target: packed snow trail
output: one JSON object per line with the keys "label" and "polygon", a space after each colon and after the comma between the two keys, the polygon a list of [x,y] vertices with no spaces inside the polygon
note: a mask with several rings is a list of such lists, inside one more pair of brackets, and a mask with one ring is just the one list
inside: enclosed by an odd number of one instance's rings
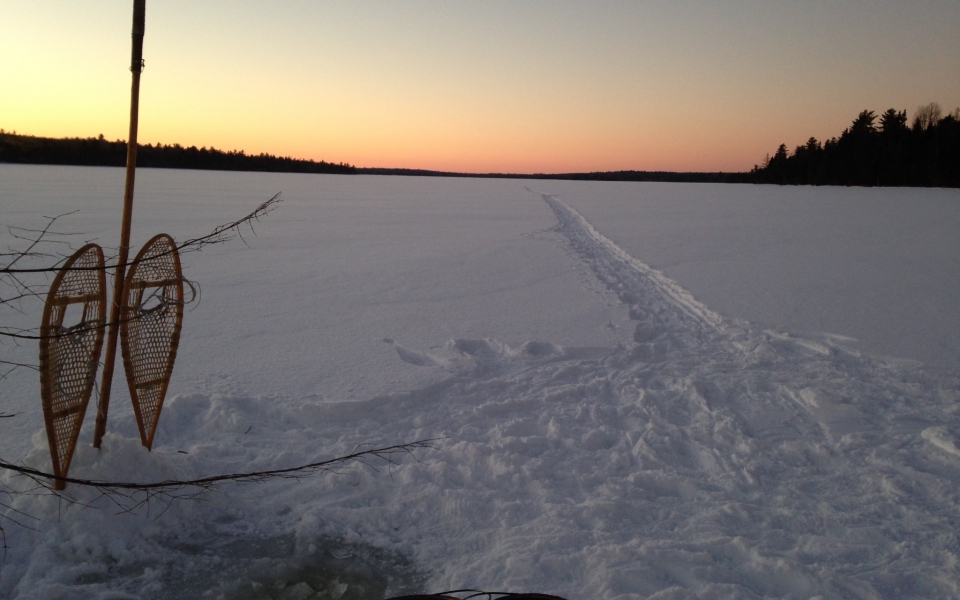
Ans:
{"label": "packed snow trail", "polygon": [[576,211],[551,195],[540,194],[553,210],[559,222],[558,229],[567,239],[572,249],[593,271],[600,281],[617,294],[620,300],[631,307],[631,318],[640,321],[634,337],[636,341],[646,341],[656,338],[660,333],[671,332],[675,337],[682,332],[689,336],[697,337],[713,333],[721,327],[722,321],[718,315],[697,301],[685,290],[658,272],[632,257],[600,233]]}
{"label": "packed snow trail", "polygon": [[[728,321],[703,306],[676,284],[629,255],[556,197],[542,196],[558,218],[556,233],[574,261],[588,265],[636,319],[633,345],[610,348],[568,348],[537,340],[513,348],[495,340],[455,339],[438,348],[418,350],[388,338],[402,362],[450,374],[436,385],[355,402],[319,402],[314,399],[184,394],[168,402],[158,436],[164,443],[147,456],[132,437],[109,436],[101,454],[81,446],[71,473],[81,477],[185,478],[251,467],[274,468],[350,452],[360,444],[389,445],[416,439],[447,437],[444,447],[383,470],[356,469],[342,475],[227,489],[203,502],[176,502],[163,514],[114,515],[97,498],[76,495],[102,509],[61,506],[49,498],[14,496],[12,507],[42,517],[39,533],[7,527],[10,550],[0,578],[0,595],[20,598],[201,597],[354,597],[348,574],[322,585],[304,574],[333,565],[361,571],[350,555],[383,576],[379,590],[474,588],[547,592],[573,599],[656,598],[960,598],[960,449],[960,384],[955,377],[870,359],[825,339],[804,339]],[[29,465],[44,466],[45,441],[39,435]]]}

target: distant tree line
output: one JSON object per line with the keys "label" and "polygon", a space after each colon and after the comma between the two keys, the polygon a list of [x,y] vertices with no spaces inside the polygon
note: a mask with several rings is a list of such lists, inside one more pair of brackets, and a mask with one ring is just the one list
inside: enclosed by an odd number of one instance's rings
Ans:
{"label": "distant tree line", "polygon": [[873,111],[864,110],[841,135],[822,144],[813,137],[790,153],[785,143],[781,145],[772,157],[767,157],[762,166],[757,165],[751,172],[752,180],[758,183],[809,185],[960,187],[960,107],[944,117],[940,106],[935,102],[918,108],[909,126],[906,110],[889,109],[877,118]]}
{"label": "distant tree line", "polygon": [[470,173],[398,168],[360,168],[355,169],[358,174],[406,176],[485,178],[514,179],[578,180],[599,181],[683,182],[712,183],[748,183],[753,181],[751,173],[721,172],[679,172],[657,171],[624,171],[565,173],[539,173],[529,174],[507,173]]}
{"label": "distant tree line", "polygon": [[[785,144],[750,172],[699,172],[623,171],[543,174],[483,173],[461,173],[418,169],[358,168],[348,164],[279,157],[268,154],[246,155],[243,150],[226,152],[212,148],[184,147],[180,145],[139,145],[137,164],[142,167],[244,171],[494,178],[723,183],[766,183],[800,185],[921,186],[960,187],[960,108],[944,116],[937,102],[917,108],[912,124],[908,125],[907,113],[890,108],[878,117],[873,111],[865,110],[839,136],[822,143],[813,137],[791,153]],[[0,130],[0,162],[97,166],[124,166],[126,158],[126,144],[122,141],[107,141],[103,137],[58,139],[19,135]]]}
{"label": "distant tree line", "polygon": [[626,170],[622,171],[575,173],[559,174],[542,174],[531,176],[535,178],[598,181],[625,181],[648,182],[677,182],[700,183],[743,183],[752,182],[748,173],[728,172],[683,172]]}
{"label": "distant tree line", "polygon": [[[243,150],[226,152],[213,148],[184,147],[180,145],[138,145],[137,163],[139,167],[243,171],[345,174],[355,174],[355,167],[345,163],[336,163],[280,157],[269,154],[247,155]],[[106,141],[102,135],[97,138],[71,138],[57,139],[21,135],[0,130],[0,162],[92,166],[124,166],[126,162],[126,141]]]}

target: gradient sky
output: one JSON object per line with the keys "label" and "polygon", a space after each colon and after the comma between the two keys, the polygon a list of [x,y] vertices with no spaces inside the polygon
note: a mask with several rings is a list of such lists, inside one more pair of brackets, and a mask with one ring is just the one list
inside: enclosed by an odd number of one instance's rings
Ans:
{"label": "gradient sky", "polygon": [[[147,0],[139,139],[143,143],[177,143],[374,166],[477,172],[559,172],[632,169],[688,171],[747,170],[782,143],[792,148],[812,136],[822,140],[838,135],[861,110],[906,109],[911,116],[917,106],[936,100],[947,112],[960,105],[960,0],[728,1],[688,0],[620,2],[358,1]],[[34,135],[125,138],[128,125],[131,0],[0,0],[0,128]]]}

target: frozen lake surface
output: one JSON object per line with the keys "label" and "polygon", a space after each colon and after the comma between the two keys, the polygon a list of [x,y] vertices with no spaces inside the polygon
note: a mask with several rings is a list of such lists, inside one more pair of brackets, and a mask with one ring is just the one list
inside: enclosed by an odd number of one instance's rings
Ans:
{"label": "frozen lake surface", "polygon": [[[184,594],[230,597],[335,596],[355,570],[379,573],[371,594],[470,587],[555,593],[571,598],[958,597],[960,366],[960,194],[957,190],[869,189],[331,176],[150,170],[138,171],[133,247],[162,230],[181,240],[205,234],[281,191],[285,202],[257,226],[258,236],[183,257],[187,276],[203,285],[202,301],[186,315],[178,362],[153,452],[142,450],[119,368],[104,449],[89,449],[94,413],[91,406],[71,475],[147,481],[282,467],[349,453],[361,442],[385,445],[443,436],[441,447],[381,472],[359,467],[337,476],[227,488],[200,501],[177,501],[163,514],[116,515],[103,501],[74,492],[94,507],[60,506],[50,498],[14,494],[0,501],[37,519],[34,531],[3,522],[9,549],[0,571],[0,597],[168,597],[172,581],[190,580]],[[109,247],[116,244],[123,169],[0,165],[0,212],[6,225],[40,226],[43,216],[74,211],[58,225]],[[21,414],[0,421],[0,457],[50,470],[35,372],[20,370],[4,379],[1,412]],[[2,358],[35,360],[36,349],[5,344]],[[334,585],[301,574],[335,567],[346,573]],[[40,306],[28,306],[9,322],[39,320]],[[2,484],[20,490],[24,483],[3,473]]]}

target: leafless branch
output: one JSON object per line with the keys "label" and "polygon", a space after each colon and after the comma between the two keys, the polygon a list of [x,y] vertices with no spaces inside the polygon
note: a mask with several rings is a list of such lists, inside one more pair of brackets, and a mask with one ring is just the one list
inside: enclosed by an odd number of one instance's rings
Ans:
{"label": "leafless branch", "polygon": [[0,360],[0,380],[6,379],[14,370],[21,368],[36,370],[38,371],[39,367],[34,364],[13,362],[13,361]]}
{"label": "leafless branch", "polygon": [[[0,258],[11,257],[10,262],[0,267],[0,305],[25,315],[20,303],[29,298],[44,300],[47,280],[32,282],[24,278],[41,275],[46,276],[55,274],[68,256],[58,253],[42,252],[38,250],[41,244],[52,243],[70,243],[65,240],[49,239],[53,237],[67,237],[74,235],[55,231],[51,229],[57,220],[72,213],[65,213],[48,219],[45,227],[38,229],[11,227],[7,228],[13,238],[26,242],[27,246],[21,249],[8,248],[8,252],[0,253]],[[245,226],[255,235],[254,223],[271,212],[281,200],[281,194],[277,193],[250,213],[232,222],[220,225],[207,235],[185,241],[175,248],[180,253],[199,251],[208,246],[223,243],[239,237],[246,243],[242,233]],[[38,340],[47,337],[59,337],[81,333],[87,330],[111,326],[109,322],[91,324],[82,323],[74,328],[56,332],[47,336],[39,335],[39,328],[0,327],[0,340]],[[33,268],[20,268],[14,266],[26,257],[42,260],[57,259],[52,266]],[[184,304],[192,303],[200,297],[198,284],[185,278],[184,283],[190,290],[190,296]],[[175,250],[124,263],[127,267],[143,262],[159,259]],[[111,263],[101,267],[72,267],[73,270],[113,270],[119,265]],[[141,318],[144,314],[138,314],[135,318]],[[2,379],[8,371],[0,375]]]}
{"label": "leafless branch", "polygon": [[174,500],[190,499],[219,488],[228,483],[261,483],[276,479],[294,479],[299,480],[316,473],[339,473],[350,463],[360,463],[375,469],[378,462],[393,465],[398,464],[398,455],[409,455],[418,461],[413,451],[423,449],[436,449],[441,438],[431,438],[392,446],[363,450],[359,448],[349,455],[288,468],[227,474],[189,480],[166,480],[158,482],[144,483],[95,480],[59,476],[28,467],[10,463],[0,460],[0,468],[24,477],[33,484],[29,489],[16,491],[21,495],[38,494],[53,495],[71,504],[81,504],[78,499],[65,490],[56,490],[55,485],[60,482],[95,490],[99,494],[96,498],[105,498],[112,503],[122,512],[134,512],[148,505],[153,501],[162,503],[164,512]]}
{"label": "leafless branch", "polygon": [[[0,256],[10,256],[13,260],[0,270],[0,272],[16,272],[12,268],[16,263],[25,258],[48,257],[47,253],[36,252],[35,248],[42,243],[70,243],[64,240],[50,240],[50,236],[68,236],[72,235],[50,230],[59,218],[73,214],[78,211],[73,211],[52,217],[43,217],[48,220],[46,226],[41,229],[31,229],[14,226],[7,226],[8,231],[13,238],[28,242],[28,247],[21,250],[8,248],[9,252],[0,253]],[[65,255],[60,262],[66,259]]]}
{"label": "leafless branch", "polygon": [[[211,233],[201,237],[188,240],[178,245],[175,250],[181,253],[197,251],[211,245],[223,243],[239,237],[243,240],[242,234],[243,226],[249,227],[251,232],[256,235],[253,224],[274,210],[281,199],[282,194],[278,193],[260,205],[253,211],[247,215],[233,222],[217,226]],[[59,270],[57,265],[48,267],[19,269],[13,268],[13,264],[20,258],[16,257],[12,263],[0,268],[0,275],[36,273],[55,273]],[[73,267],[73,270],[83,271],[112,270],[117,269],[118,264],[110,263],[102,267],[98,266],[84,267]],[[123,264],[124,268],[143,262],[156,259],[174,252],[170,251],[150,256],[140,261],[134,260]],[[32,249],[44,236],[46,229],[38,231],[38,236],[28,250]]]}
{"label": "leafless branch", "polygon": [[[161,288],[155,288],[141,300],[143,306],[149,306],[150,308],[138,310],[134,316],[126,319],[118,319],[115,323],[120,324],[131,322],[159,312],[164,313],[173,306],[190,304],[199,297],[199,284],[181,276],[181,280],[190,290],[190,296],[181,302],[172,300],[162,295]],[[5,327],[0,327],[0,336],[20,340],[32,340],[51,339],[74,336],[80,336],[87,332],[108,327],[112,322],[90,322],[85,321],[69,327],[61,327],[56,332],[46,335],[36,334],[37,328],[24,329]],[[1,360],[0,365],[5,363]],[[4,378],[0,374],[0,379]]]}

